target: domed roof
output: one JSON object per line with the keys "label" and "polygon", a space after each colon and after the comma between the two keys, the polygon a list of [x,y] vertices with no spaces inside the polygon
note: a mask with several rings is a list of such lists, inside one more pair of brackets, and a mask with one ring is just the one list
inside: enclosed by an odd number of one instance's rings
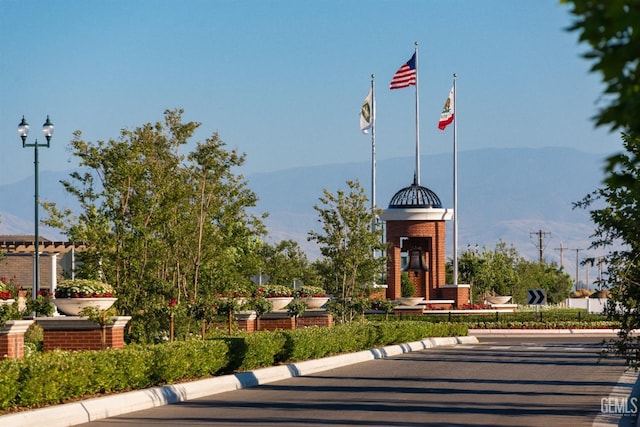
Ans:
{"label": "domed roof", "polygon": [[392,198],[389,204],[389,209],[398,208],[442,208],[442,204],[438,196],[431,190],[425,187],[418,185],[414,177],[414,182],[413,184],[398,191]]}

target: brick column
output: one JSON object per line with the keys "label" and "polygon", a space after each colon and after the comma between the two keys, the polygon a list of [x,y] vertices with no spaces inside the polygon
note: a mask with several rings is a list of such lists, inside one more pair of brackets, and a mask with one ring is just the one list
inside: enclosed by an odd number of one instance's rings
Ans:
{"label": "brick column", "polygon": [[[44,352],[55,349],[72,350],[99,350],[102,348],[101,339],[101,326],[86,318],[74,316],[61,316],[57,317],[36,318],[36,323],[43,328],[44,334],[44,341],[43,346]],[[124,328],[131,318],[130,316],[114,316],[111,323],[106,326],[106,348],[122,348],[124,345]]]}
{"label": "brick column", "polygon": [[33,320],[9,320],[4,326],[0,328],[0,360],[7,358],[11,358],[22,359],[24,356],[24,334],[33,322]]}
{"label": "brick column", "polygon": [[460,309],[466,304],[470,301],[470,284],[459,284],[457,285],[445,285],[440,288],[440,298],[446,299],[455,300],[455,308]]}
{"label": "brick column", "polygon": [[238,323],[238,328],[249,333],[255,332],[256,328],[257,319],[257,315],[255,311],[242,311],[234,314],[236,318]]}

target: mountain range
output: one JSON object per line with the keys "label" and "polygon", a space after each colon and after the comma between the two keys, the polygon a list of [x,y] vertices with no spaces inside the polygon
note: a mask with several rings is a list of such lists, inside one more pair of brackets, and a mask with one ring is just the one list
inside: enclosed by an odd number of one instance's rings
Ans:
{"label": "mountain range", "polygon": [[[573,204],[601,185],[606,155],[583,152],[567,148],[550,147],[535,149],[529,148],[483,149],[458,152],[458,246],[461,251],[470,246],[492,249],[499,240],[514,246],[525,258],[538,259],[539,235],[543,235],[543,256],[548,261],[562,262],[570,273],[575,268],[576,248],[584,251],[581,255],[587,254],[593,227],[587,211],[573,208]],[[286,239],[296,240],[311,259],[319,257],[319,250],[314,242],[307,242],[308,231],[319,228],[318,217],[312,206],[318,205],[324,188],[332,192],[347,189],[346,180],[358,180],[371,198],[371,160],[355,163],[337,163],[311,167],[301,167],[247,175],[248,186],[260,197],[255,212],[269,212],[269,217],[265,221],[269,234],[269,240],[275,242]],[[34,203],[33,194],[33,177],[0,187],[0,234],[33,234]],[[385,209],[395,193],[413,182],[415,159],[411,157],[377,160],[376,171],[376,205]],[[449,154],[421,155],[421,184],[435,192],[440,198],[445,208],[453,208],[453,155]],[[69,172],[53,172],[41,171],[40,176],[40,200],[55,201],[61,207],[78,208],[74,199],[65,193],[59,181],[68,177]],[[51,239],[62,239],[58,231],[41,227],[40,235]],[[452,222],[447,224],[448,254],[452,249]]]}

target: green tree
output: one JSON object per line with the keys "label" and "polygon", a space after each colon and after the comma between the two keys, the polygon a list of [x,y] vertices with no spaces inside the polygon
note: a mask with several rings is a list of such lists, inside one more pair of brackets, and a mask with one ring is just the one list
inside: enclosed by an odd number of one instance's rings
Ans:
{"label": "green tree", "polygon": [[503,242],[498,242],[492,251],[483,247],[482,251],[469,248],[461,254],[458,262],[460,279],[462,283],[468,283],[472,285],[473,300],[481,302],[485,294],[511,295],[515,303],[526,304],[527,289],[545,289],[548,303],[558,303],[567,298],[572,286],[571,278],[554,264],[539,263],[538,261],[529,261],[520,256],[515,248]]}
{"label": "green tree", "polygon": [[513,300],[522,303],[526,303],[527,299],[527,289],[545,289],[548,304],[558,304],[568,298],[573,284],[572,278],[555,264],[540,263],[539,261],[534,261],[522,260],[517,267],[518,285],[514,287]]}
{"label": "green tree", "polygon": [[382,242],[382,229],[376,222],[373,227],[375,215],[367,206],[368,200],[363,189],[357,181],[347,181],[348,192],[340,189],[334,195],[325,189],[319,199],[322,205],[314,205],[314,209],[317,211],[322,228],[321,232],[309,231],[309,240],[319,243],[323,261],[317,265],[327,277],[323,287],[340,298],[343,306],[342,313],[348,313],[347,307],[351,299],[362,294],[368,295],[375,277],[379,277],[384,270],[385,262],[384,257],[376,256],[377,252],[385,250],[385,246]]}
{"label": "green tree", "polygon": [[596,125],[608,125],[612,130],[619,129],[636,135],[640,135],[640,76],[640,63],[638,59],[638,50],[640,46],[640,4],[635,0],[561,0],[562,3],[571,5],[571,12],[575,18],[573,24],[567,29],[578,33],[580,42],[587,43],[591,48],[582,56],[593,63],[591,71],[600,75],[605,86],[603,100],[607,103],[596,116]]}
{"label": "green tree", "polygon": [[484,247],[481,251],[470,248],[461,254],[458,262],[460,283],[471,283],[472,295],[472,300],[481,301],[485,294],[512,295],[517,284],[517,265],[523,260],[513,246],[509,246],[504,242],[500,241],[492,251]]}
{"label": "green tree", "polygon": [[262,274],[268,275],[270,283],[291,286],[293,285],[294,281],[300,281],[308,285],[313,285],[317,284],[319,280],[315,271],[304,252],[294,240],[283,240],[274,245],[264,243],[260,251],[262,263]]}
{"label": "green tree", "polygon": [[244,155],[225,149],[225,145],[216,134],[197,144],[193,152],[185,155],[179,153],[192,137],[200,123],[182,121],[182,110],[167,110],[164,115],[164,123],[149,123],[133,130],[122,130],[119,139],[94,143],[83,140],[80,131],[75,132],[71,144],[72,154],[79,158],[81,170],[73,172],[69,180],[63,182],[65,189],[80,201],[81,211],[75,218],[70,212],[59,212],[53,204],[45,206],[50,214],[47,224],[61,228],[71,241],[87,243],[87,250],[78,254],[82,261],[78,273],[80,277],[101,278],[114,286],[119,297],[117,304],[120,312],[133,315],[134,330],[141,327],[137,335],[154,335],[154,330],[168,326],[166,316],[161,316],[170,300],[186,300],[193,304],[224,287],[245,285],[254,271],[258,236],[265,233],[261,220],[246,211],[256,205],[257,198],[247,187],[241,175],[236,175],[233,169],[244,164]]}
{"label": "green tree", "polygon": [[640,138],[623,133],[623,145],[626,151],[610,158],[606,170],[607,175],[603,186],[583,198],[576,206],[590,210],[590,216],[596,227],[593,236],[592,247],[607,250],[605,261],[608,267],[604,278],[605,286],[610,288],[613,303],[609,312],[610,317],[621,322],[621,339],[617,344],[617,351],[626,357],[629,364],[635,367],[640,366],[640,338],[633,335],[633,331],[640,328],[640,317],[637,310],[640,305],[640,242],[637,237],[640,233],[639,221],[640,215]]}
{"label": "green tree", "polygon": [[603,284],[611,288],[610,315],[621,323],[620,339],[616,342],[615,351],[625,357],[629,365],[637,368],[640,364],[640,339],[631,333],[640,326],[640,317],[637,313],[640,302],[640,245],[637,240],[640,199],[640,115],[640,64],[637,53],[640,48],[640,4],[634,0],[620,0],[605,2],[594,0],[561,0],[572,5],[571,13],[575,16],[575,21],[568,30],[578,32],[580,41],[589,44],[590,50],[583,56],[593,62],[592,71],[600,75],[605,86],[603,99],[608,103],[596,117],[596,126],[608,125],[612,129],[623,130],[622,138],[625,152],[610,157],[607,161],[603,186],[584,198],[575,205],[590,210],[590,216],[596,227],[593,237],[592,247],[608,250],[605,259],[608,269]]}

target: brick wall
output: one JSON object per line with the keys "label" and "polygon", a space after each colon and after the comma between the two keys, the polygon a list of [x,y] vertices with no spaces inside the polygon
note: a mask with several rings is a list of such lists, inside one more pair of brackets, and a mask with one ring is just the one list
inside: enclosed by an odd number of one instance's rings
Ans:
{"label": "brick wall", "polygon": [[[291,330],[296,328],[295,318],[289,316],[287,312],[273,312],[264,314],[259,320],[253,311],[248,313],[253,313],[253,316],[241,313],[237,318],[239,329],[252,333],[256,330],[266,331],[281,330]],[[312,309],[304,312],[303,315],[298,317],[298,328],[315,326],[322,327],[329,327],[333,326],[333,316],[322,309]]]}
{"label": "brick wall", "polygon": [[278,330],[276,329],[288,330],[295,329],[295,322],[293,318],[288,316],[285,318],[261,318],[260,323],[260,330],[269,331]]}
{"label": "brick wall", "polygon": [[[85,318],[66,316],[62,316],[58,318],[39,318],[35,320],[43,329],[43,333],[44,339],[43,346],[44,352],[55,349],[74,350],[99,350],[102,348],[101,333],[101,326]],[[118,349],[124,347],[124,328],[126,324],[131,318],[128,316],[115,316],[113,322],[106,327],[106,348]]]}

